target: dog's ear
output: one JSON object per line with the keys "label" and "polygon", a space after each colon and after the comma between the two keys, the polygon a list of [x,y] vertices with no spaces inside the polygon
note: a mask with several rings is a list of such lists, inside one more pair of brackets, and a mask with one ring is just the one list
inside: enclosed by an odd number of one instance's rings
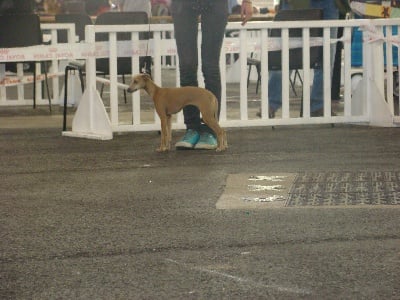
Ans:
{"label": "dog's ear", "polygon": [[150,75],[146,73],[142,73],[142,78],[145,80],[151,80],[152,79]]}

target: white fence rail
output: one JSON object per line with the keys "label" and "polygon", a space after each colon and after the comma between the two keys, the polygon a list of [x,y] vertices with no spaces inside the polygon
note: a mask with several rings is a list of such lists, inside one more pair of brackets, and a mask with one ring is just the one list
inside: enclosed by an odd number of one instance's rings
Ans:
{"label": "white fence rail", "polygon": [[[222,98],[220,120],[222,126],[230,127],[328,123],[357,123],[384,126],[396,126],[400,120],[395,112],[396,102],[393,96],[394,90],[398,89],[398,81],[392,76],[397,67],[392,56],[392,46],[398,47],[400,38],[392,33],[392,26],[399,30],[400,21],[395,19],[368,20],[275,22],[252,22],[243,27],[238,23],[228,23],[227,30],[237,31],[239,36],[232,38],[226,37],[220,61],[222,85]],[[86,42],[77,45],[69,44],[69,54],[59,58],[86,59],[86,89],[73,120],[72,131],[64,133],[65,135],[112,139],[112,132],[152,130],[160,129],[157,116],[150,122],[142,120],[142,100],[139,93],[132,94],[132,104],[129,121],[121,120],[119,96],[124,86],[118,82],[117,69],[117,57],[132,57],[132,74],[139,73],[139,57],[149,55],[153,57],[153,78],[157,84],[162,85],[163,72],[172,71],[163,67],[161,57],[172,56],[177,60],[174,39],[163,39],[164,32],[173,30],[172,24],[154,24],[150,25],[86,26]],[[312,81],[312,69],[305,67],[303,71],[302,116],[292,107],[289,90],[289,47],[302,46],[304,66],[308,65],[310,45],[322,45],[324,56],[323,62],[324,70],[324,87],[324,117],[310,117],[310,88]],[[330,38],[330,27],[344,27],[344,34],[341,40],[344,44],[343,59],[344,78],[343,111],[336,116],[331,116],[330,45],[338,41]],[[268,50],[274,50],[282,48],[282,105],[281,114],[272,120],[268,116]],[[261,63],[261,84],[260,105],[261,117],[257,117],[249,108],[247,81],[247,58],[251,52],[258,52]],[[356,90],[352,92],[351,77],[353,69],[351,62],[351,44],[354,28],[360,28],[364,31],[362,79]],[[100,57],[110,57],[110,103],[107,111],[97,90],[96,61]],[[228,102],[227,87],[227,75],[232,67],[226,65],[226,54],[237,53],[240,59],[236,63],[240,73],[238,102],[233,105]],[[288,33],[290,28],[303,28],[303,38],[293,42]],[[117,41],[116,32],[131,32],[132,37],[131,41]],[[322,38],[310,38],[310,28],[324,28]],[[269,37],[269,31],[273,28],[282,28],[282,39]],[[101,32],[109,33],[109,42],[96,42],[95,35]],[[139,40],[139,32],[153,32],[153,38],[148,41]],[[173,124],[173,128],[184,128],[182,113]],[[179,71],[176,67],[176,85],[179,85]],[[255,36],[248,31],[260,31]],[[24,49],[15,49],[12,51],[24,51]],[[382,32],[386,27],[386,37]],[[60,49],[55,44],[52,49]],[[384,53],[384,44],[387,49]]]}

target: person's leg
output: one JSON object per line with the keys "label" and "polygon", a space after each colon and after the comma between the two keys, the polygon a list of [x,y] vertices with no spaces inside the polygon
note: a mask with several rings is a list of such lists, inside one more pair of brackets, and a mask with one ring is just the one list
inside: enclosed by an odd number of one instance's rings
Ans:
{"label": "person's leg", "polygon": [[[199,13],[195,8],[195,1],[191,0],[173,0],[171,6],[171,10],[174,26],[174,30],[179,60],[180,80],[181,86],[198,86],[197,72],[198,66],[198,54],[197,35],[198,17]],[[198,130],[201,122],[199,112],[197,108],[193,106],[187,106],[183,109],[184,115],[184,121],[188,129]]]}
{"label": "person's leg", "polygon": [[201,24],[202,28],[201,61],[203,74],[205,82],[205,88],[213,93],[216,97],[218,101],[218,107],[220,112],[221,92],[220,59],[221,50],[228,18],[228,4],[226,0],[213,0],[212,5],[202,12],[202,22]]}
{"label": "person's leg", "polygon": [[[269,106],[270,112],[270,116],[273,117],[276,110],[277,110],[281,107],[282,103],[282,72],[280,71],[270,71],[269,73],[268,90]],[[288,2],[286,1],[280,1],[280,10],[290,9],[291,8]]]}
{"label": "person's leg", "polygon": [[[343,42],[337,42],[336,44],[335,55],[332,73],[331,95],[331,99],[334,100],[340,100],[341,75],[341,62],[342,62],[341,58],[343,46]],[[339,27],[338,30],[337,34],[337,38],[341,38],[343,35],[343,27]],[[343,20],[346,17],[345,14],[339,12],[339,19]]]}
{"label": "person's leg", "polygon": [[[320,112],[323,108],[323,93],[324,95],[323,86],[323,67],[314,69],[314,76],[312,89],[311,94],[311,112]],[[335,5],[334,1],[318,0],[311,0],[311,7],[323,9],[323,13],[324,19],[338,19],[338,10]],[[331,46],[331,56],[330,69],[332,74],[332,68],[334,61],[336,47],[333,43]],[[332,28],[330,34],[331,38],[337,38],[337,28]],[[331,78],[328,79],[331,80]]]}
{"label": "person's leg", "polygon": [[[197,72],[198,66],[197,30],[198,22],[198,11],[195,10],[195,0],[173,0],[171,6],[171,13],[173,20],[175,37],[179,61],[180,79],[180,86],[198,86]],[[193,106],[187,106],[183,108],[184,120],[187,130],[184,136],[175,145],[177,149],[192,149],[198,141],[200,137],[199,131],[201,122],[200,118],[200,114],[197,108]]]}
{"label": "person's leg", "polygon": [[270,71],[269,74],[268,88],[269,102],[270,115],[272,116],[276,110],[277,110],[281,107],[282,103],[281,96],[282,98],[282,72],[280,71]]}
{"label": "person's leg", "polygon": [[[201,63],[205,84],[205,88],[210,91],[216,96],[218,103],[218,117],[220,112],[221,102],[221,89],[220,66],[219,68],[221,50],[228,18],[228,4],[226,0],[215,0],[208,5],[202,8],[201,13],[201,29],[202,33],[201,54]],[[217,141],[215,137],[215,133],[207,126],[203,124],[202,128],[200,138],[195,147],[197,149],[213,149],[217,148]]]}

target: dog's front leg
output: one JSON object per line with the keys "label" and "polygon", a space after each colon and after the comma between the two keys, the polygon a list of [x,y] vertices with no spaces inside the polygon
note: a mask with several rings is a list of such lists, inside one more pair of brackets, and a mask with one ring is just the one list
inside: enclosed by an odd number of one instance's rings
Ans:
{"label": "dog's front leg", "polygon": [[172,133],[171,129],[172,125],[171,123],[172,121],[172,117],[169,113],[169,115],[167,115],[167,124],[166,129],[167,127],[166,143],[168,150],[170,150],[172,137]]}
{"label": "dog's front leg", "polygon": [[159,152],[164,152],[169,150],[167,146],[168,140],[168,125],[167,116],[165,115],[159,115],[161,123],[161,138],[160,147],[156,150]]}

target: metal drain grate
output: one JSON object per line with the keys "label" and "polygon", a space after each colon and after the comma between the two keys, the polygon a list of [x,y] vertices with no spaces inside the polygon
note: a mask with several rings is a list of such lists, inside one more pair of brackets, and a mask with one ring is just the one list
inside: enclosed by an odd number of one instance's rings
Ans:
{"label": "metal drain grate", "polygon": [[298,173],[290,190],[286,204],[288,206],[321,206],[352,205],[400,205],[400,172],[327,172],[323,173]]}

